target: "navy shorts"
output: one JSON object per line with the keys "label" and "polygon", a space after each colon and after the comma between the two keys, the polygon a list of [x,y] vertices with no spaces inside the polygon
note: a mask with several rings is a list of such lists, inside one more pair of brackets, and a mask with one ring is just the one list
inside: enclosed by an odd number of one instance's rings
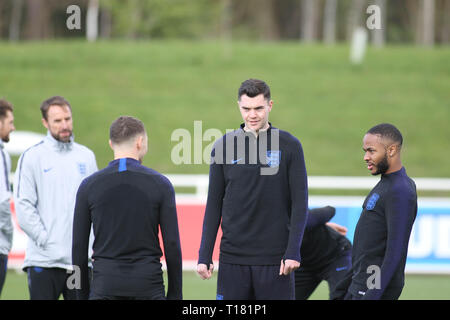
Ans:
{"label": "navy shorts", "polygon": [[329,294],[330,299],[337,294],[336,292],[338,283],[346,277],[347,277],[352,265],[351,258],[351,248],[339,252],[341,253],[332,261],[328,264],[319,268],[313,269],[307,269],[302,266],[295,271],[296,300],[304,300],[308,299],[322,281],[324,280],[328,282]]}
{"label": "navy shorts", "polygon": [[240,265],[224,263],[219,264],[217,291],[217,300],[293,300],[295,297],[295,283],[294,272],[288,275],[279,275],[280,265]]}
{"label": "navy shorts", "polygon": [[28,285],[30,297],[30,300],[58,300],[61,294],[62,294],[65,300],[76,300],[75,290],[70,290],[67,286],[67,279],[71,274],[66,269],[58,268],[28,267],[26,268],[28,279]]}
{"label": "navy shorts", "polygon": [[[28,285],[30,300],[58,300],[62,294],[65,300],[76,300],[76,289],[68,289],[67,283],[68,277],[72,276],[72,272],[65,269],[59,268],[28,267],[26,269],[28,280]],[[92,275],[92,269],[89,267],[89,275]]]}

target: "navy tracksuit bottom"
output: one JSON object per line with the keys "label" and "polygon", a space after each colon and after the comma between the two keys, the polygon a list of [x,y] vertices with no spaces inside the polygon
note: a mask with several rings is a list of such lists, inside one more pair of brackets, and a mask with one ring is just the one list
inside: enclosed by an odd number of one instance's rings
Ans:
{"label": "navy tracksuit bottom", "polygon": [[280,265],[242,265],[223,263],[219,263],[217,293],[217,300],[293,300],[295,297],[295,285],[294,272],[288,275],[279,275]]}

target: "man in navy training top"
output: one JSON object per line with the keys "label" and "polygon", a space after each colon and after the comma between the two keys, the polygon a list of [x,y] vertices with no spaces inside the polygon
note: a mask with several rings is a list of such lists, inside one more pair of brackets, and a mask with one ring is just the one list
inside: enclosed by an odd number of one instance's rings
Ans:
{"label": "man in navy training top", "polygon": [[347,228],[336,223],[328,222],[335,216],[336,208],[329,206],[319,208],[309,209],[307,222],[301,246],[302,258],[302,262],[300,268],[295,271],[295,285],[296,289],[295,296],[296,300],[304,300],[308,299],[317,287],[323,280],[327,281],[329,289],[329,297],[333,296],[336,289],[336,285],[346,276],[351,267],[351,262],[352,246],[350,241],[346,238]]}
{"label": "man in navy training top", "polygon": [[[161,229],[168,275],[168,284],[167,299],[182,299],[182,262],[174,190],[168,179],[159,173],[142,165],[142,160],[147,151],[147,136],[143,123],[134,117],[120,116],[110,127],[110,145],[114,152],[114,160],[104,169],[85,179],[78,190],[73,225],[73,247],[72,251],[74,270],[78,265],[81,276],[81,288],[77,288],[77,299],[142,299],[161,300],[166,299],[160,260],[162,253],[159,242],[158,234]],[[91,223],[94,231],[93,258],[93,276],[91,289],[88,280],[88,242]]]}
{"label": "man in navy training top", "polygon": [[363,209],[354,233],[352,261],[352,271],[347,278],[341,282],[334,298],[379,300],[383,299],[394,300],[399,298],[404,285],[404,272],[410,235],[417,212],[417,196],[415,182],[408,177],[401,161],[401,151],[403,140],[401,133],[396,127],[390,124],[383,123],[372,128],[366,133],[363,140],[364,160],[367,164],[367,168],[373,176],[381,173],[381,179],[368,195],[363,205]]}
{"label": "man in navy training top", "polygon": [[307,185],[307,176],[302,147],[298,139],[287,132],[273,127],[267,120],[273,105],[268,85],[262,80],[250,79],[243,82],[238,91],[238,104],[244,123],[236,130],[227,134],[216,142],[213,146],[209,177],[209,187],[202,234],[197,271],[202,279],[209,279],[213,271],[212,255],[219,225],[223,233],[221,240],[217,289],[217,299],[238,299],[242,300],[281,299],[286,300],[295,298],[295,287],[294,272],[300,265],[300,246],[306,222],[308,198]]}

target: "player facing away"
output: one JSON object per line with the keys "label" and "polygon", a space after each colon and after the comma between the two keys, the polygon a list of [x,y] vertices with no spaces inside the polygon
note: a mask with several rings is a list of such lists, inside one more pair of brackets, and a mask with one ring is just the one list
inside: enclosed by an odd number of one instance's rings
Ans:
{"label": "player facing away", "polygon": [[28,236],[28,240],[23,268],[28,273],[28,286],[31,300],[57,300],[61,294],[66,299],[75,299],[75,290],[70,290],[66,285],[72,265],[71,249],[72,233],[72,227],[76,192],[82,180],[97,170],[97,166],[94,153],[86,147],[74,142],[72,110],[69,102],[60,96],[55,96],[46,100],[41,104],[42,122],[48,132],[46,137],[39,143],[26,150],[19,159],[15,175],[14,190],[14,200],[19,226]]}
{"label": "player facing away", "polygon": [[[72,249],[73,265],[79,267],[81,279],[77,294],[77,299],[131,299],[162,300],[166,298],[160,259],[162,255],[158,234],[161,229],[168,275],[167,299],[182,299],[182,261],[174,189],[168,179],[156,171],[141,165],[144,156],[147,152],[147,134],[142,122],[134,117],[122,116],[113,122],[110,128],[110,145],[114,152],[114,160],[105,168],[92,175],[83,181],[77,193],[73,227],[73,245]],[[95,239],[93,247],[93,275],[91,288],[88,279],[88,243],[91,224],[93,227]]]}
{"label": "player facing away", "polygon": [[399,298],[404,285],[404,272],[410,235],[417,212],[417,196],[415,182],[407,176],[401,160],[401,152],[403,140],[400,132],[394,125],[384,123],[373,127],[366,134],[363,140],[364,160],[367,164],[367,168],[372,175],[381,175],[381,179],[368,195],[363,204],[363,209],[355,230],[353,243],[352,266],[352,272],[339,285],[340,290],[336,291],[334,298],[379,300],[383,299],[394,300]]}
{"label": "player facing away", "polygon": [[238,106],[244,122],[238,129],[223,136],[213,146],[209,177],[209,187],[201,240],[197,270],[202,279],[209,279],[213,271],[212,255],[219,225],[223,232],[220,248],[218,281],[217,286],[217,299],[237,299],[241,300],[264,299],[295,299],[294,270],[300,266],[300,246],[306,222],[308,198],[307,185],[307,176],[302,147],[298,139],[287,132],[273,127],[267,120],[273,105],[268,85],[261,80],[250,79],[243,82],[238,91]]}

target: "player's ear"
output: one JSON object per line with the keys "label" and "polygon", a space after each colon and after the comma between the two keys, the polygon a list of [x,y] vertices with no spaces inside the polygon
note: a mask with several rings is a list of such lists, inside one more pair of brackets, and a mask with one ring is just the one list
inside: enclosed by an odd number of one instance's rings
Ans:
{"label": "player's ear", "polygon": [[144,142],[144,136],[142,135],[138,135],[135,141],[135,145],[138,150],[141,150],[143,148]]}
{"label": "player's ear", "polygon": [[273,106],[273,100],[270,100],[268,104],[269,106],[269,112],[270,112]]}
{"label": "player's ear", "polygon": [[397,144],[393,144],[388,147],[388,153],[389,157],[394,157],[399,151],[399,145]]}
{"label": "player's ear", "polygon": [[109,138],[109,144],[110,148],[114,150],[113,145],[111,140]]}
{"label": "player's ear", "polygon": [[44,118],[42,118],[42,123],[46,129],[50,129],[48,127],[48,123],[46,119]]}

